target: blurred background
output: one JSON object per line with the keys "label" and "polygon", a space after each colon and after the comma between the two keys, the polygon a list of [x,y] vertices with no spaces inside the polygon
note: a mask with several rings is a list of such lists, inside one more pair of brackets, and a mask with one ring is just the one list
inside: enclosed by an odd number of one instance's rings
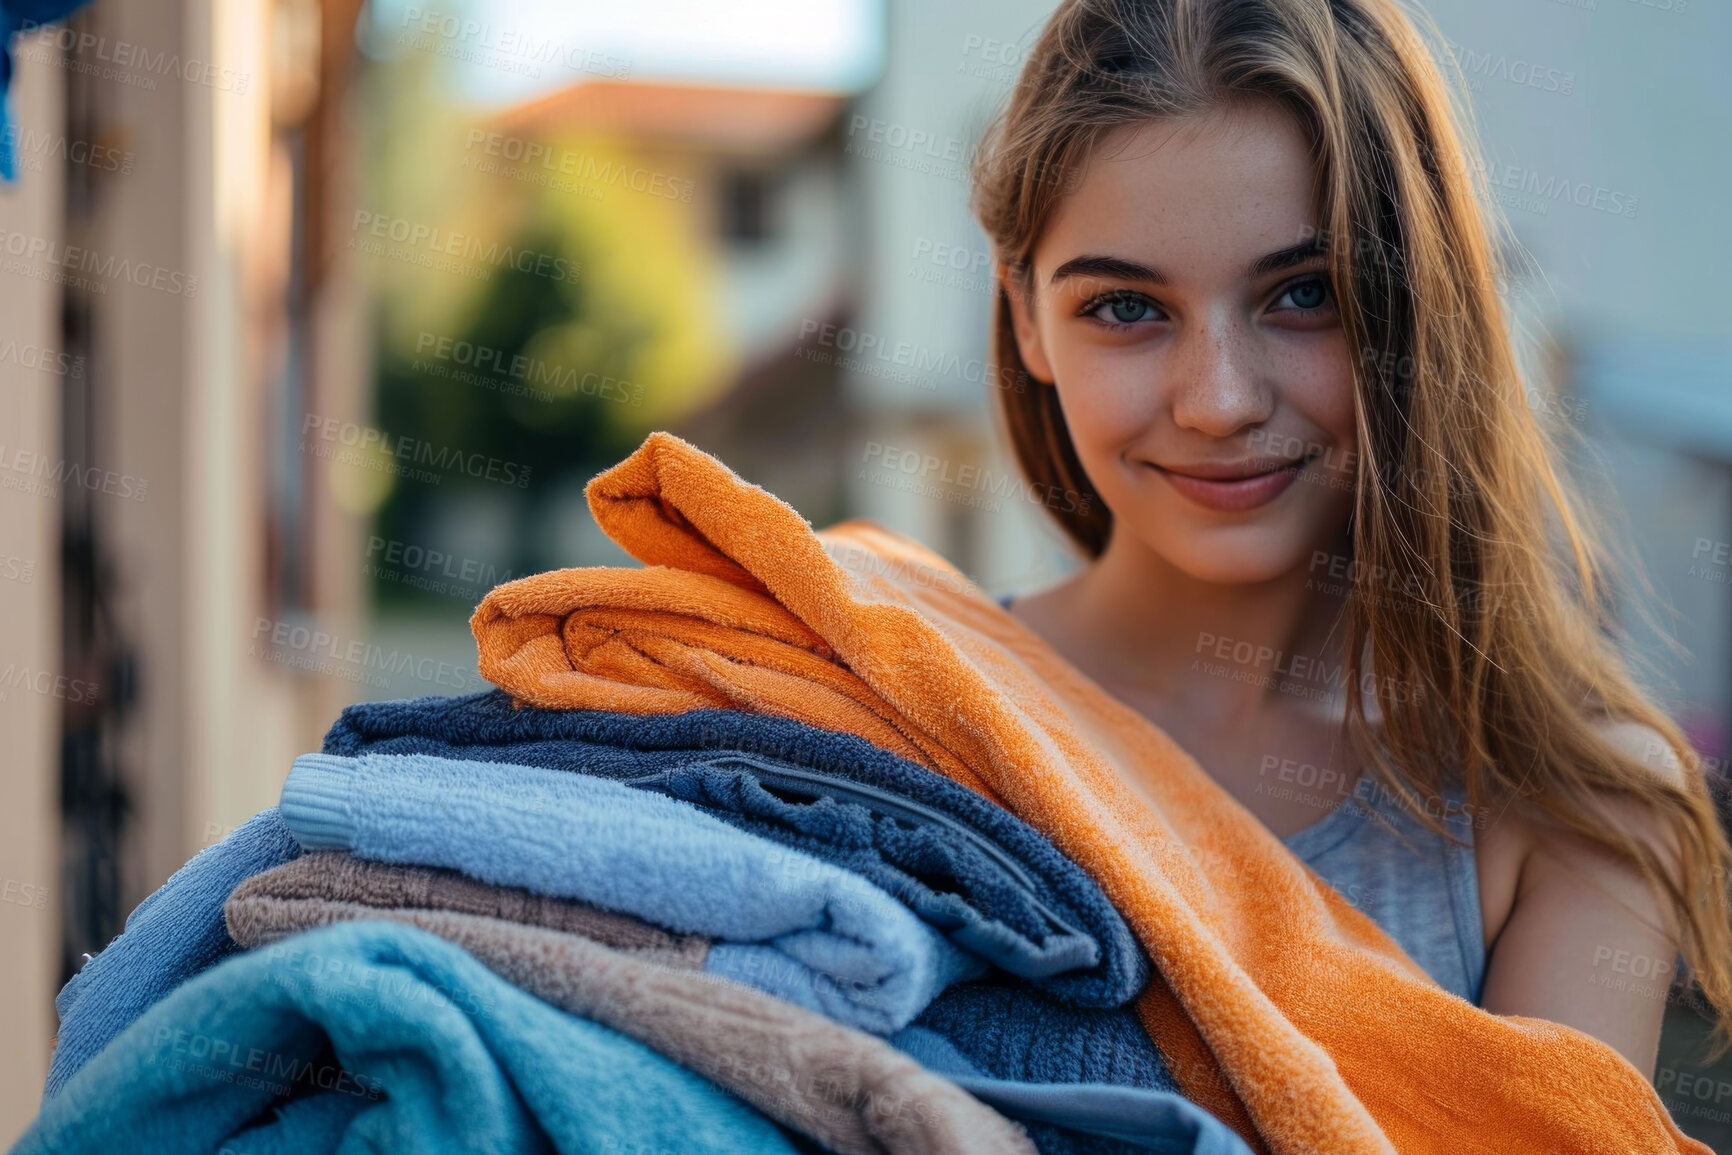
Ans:
{"label": "blurred background", "polygon": [[[276,798],[285,773],[349,701],[480,690],[468,614],[495,583],[548,568],[628,562],[590,521],[582,486],[659,428],[694,442],[822,525],[870,517],[926,542],[995,594],[1047,585],[1073,565],[1057,530],[1019,489],[995,434],[986,345],[990,253],[966,209],[967,161],[1049,11],[1049,0],[637,0],[626,6],[582,0],[95,0],[62,23],[18,34],[8,100],[16,180],[0,187],[0,719],[6,793],[0,816],[0,1140],[11,1141],[35,1113],[55,1027],[53,993],[177,866]],[[1629,535],[1632,562],[1681,648],[1640,632],[1656,689],[1717,769],[1726,763],[1732,691],[1732,336],[1720,273],[1731,248],[1732,8],[1705,0],[1431,0],[1483,138],[1493,203],[1531,260],[1506,288],[1538,412],[1586,435],[1578,467]],[[1698,1067],[1694,1012],[1672,1007],[1656,1084],[1684,1129],[1732,1152],[1732,1065]],[[977,483],[915,485],[902,463],[931,455]]]}

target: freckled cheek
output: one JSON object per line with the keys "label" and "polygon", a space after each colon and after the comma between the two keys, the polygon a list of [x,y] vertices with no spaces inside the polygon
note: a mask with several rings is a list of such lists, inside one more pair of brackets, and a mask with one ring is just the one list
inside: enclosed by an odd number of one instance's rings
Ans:
{"label": "freckled cheek", "polygon": [[1071,355],[1054,364],[1067,424],[1081,452],[1087,453],[1086,445],[1110,452],[1117,444],[1139,437],[1158,416],[1161,403],[1159,368],[1146,356],[1134,357],[1095,348],[1068,350]]}
{"label": "freckled cheek", "polygon": [[1319,340],[1285,352],[1275,365],[1274,378],[1282,392],[1285,403],[1304,416],[1308,423],[1331,438],[1339,448],[1348,449],[1354,446],[1356,426],[1352,364],[1344,337],[1338,333],[1330,340]]}

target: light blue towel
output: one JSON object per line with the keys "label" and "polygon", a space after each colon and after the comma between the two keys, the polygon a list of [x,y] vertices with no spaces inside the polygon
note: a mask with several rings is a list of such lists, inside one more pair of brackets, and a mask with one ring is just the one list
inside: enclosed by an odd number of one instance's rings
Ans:
{"label": "light blue towel", "polygon": [[425,755],[366,755],[354,758],[318,754],[296,758],[278,807],[284,822],[305,849],[343,850],[373,861],[452,868],[487,883],[579,900],[672,930],[712,938],[705,970],[777,995],[860,1029],[886,1035],[908,1024],[947,984],[985,973],[985,963],[961,950],[881,889],[855,874],[728,825],[681,801],[598,778],[507,763],[452,760]]}
{"label": "light blue towel", "polygon": [[500,689],[461,697],[433,697],[349,705],[325,736],[323,754],[411,754],[536,766],[615,780],[687,800],[715,818],[863,875],[959,945],[1077,1007],[1110,1008],[1131,1004],[1151,974],[1143,949],[1097,882],[1034,829],[976,792],[859,737],[771,715],[719,708],[658,715],[521,707]]}
{"label": "light blue towel", "polygon": [[794,1148],[771,1121],[706,1080],[618,1033],[555,1009],[515,988],[458,948],[418,928],[368,920],[320,928],[232,958],[183,985],[136,1020],[49,1102],[13,1152],[95,1151],[247,1154],[336,1151],[617,1153],[666,1151],[792,1155]]}
{"label": "light blue towel", "polygon": [[64,986],[55,1001],[60,1020],[57,1043],[45,1088],[45,1099],[54,1097],[67,1080],[149,1007],[183,981],[239,949],[227,935],[222,906],[236,885],[253,875],[298,857],[301,849],[281,821],[275,807],[253,817],[220,842],[199,852],[129,915],[123,931]]}

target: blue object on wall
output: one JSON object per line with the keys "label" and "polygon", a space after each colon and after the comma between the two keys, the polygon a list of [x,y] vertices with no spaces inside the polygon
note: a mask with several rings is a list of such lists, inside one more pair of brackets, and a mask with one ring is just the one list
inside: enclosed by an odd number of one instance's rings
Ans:
{"label": "blue object on wall", "polygon": [[61,19],[83,5],[87,0],[0,0],[0,178],[10,182],[16,179],[16,147],[17,129],[13,119],[9,91],[13,68],[11,45],[13,37],[21,31],[31,30],[42,24]]}

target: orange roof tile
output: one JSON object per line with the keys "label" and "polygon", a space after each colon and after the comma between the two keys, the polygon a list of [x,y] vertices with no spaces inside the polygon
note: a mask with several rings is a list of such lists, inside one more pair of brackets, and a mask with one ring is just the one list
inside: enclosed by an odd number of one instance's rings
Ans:
{"label": "orange roof tile", "polygon": [[590,79],[503,111],[493,119],[497,130],[518,134],[582,127],[637,137],[704,145],[721,151],[778,152],[796,148],[824,130],[840,114],[847,98],[824,91],[734,87],[604,79]]}

